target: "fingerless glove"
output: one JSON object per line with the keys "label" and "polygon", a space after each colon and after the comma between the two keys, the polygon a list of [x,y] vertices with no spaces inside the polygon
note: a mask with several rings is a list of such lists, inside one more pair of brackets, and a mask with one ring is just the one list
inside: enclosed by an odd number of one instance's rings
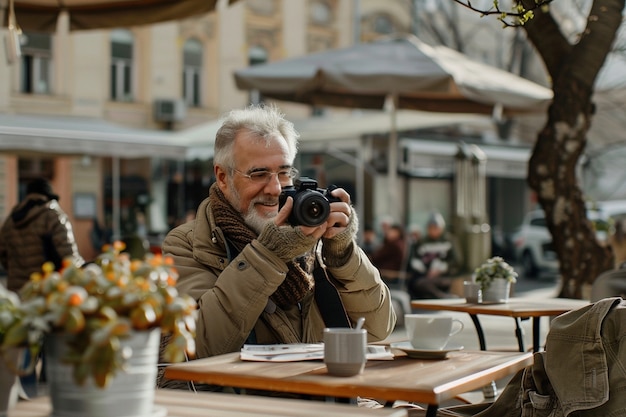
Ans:
{"label": "fingerless glove", "polygon": [[291,261],[295,258],[311,251],[318,240],[312,236],[307,236],[302,233],[299,228],[295,228],[290,226],[278,226],[270,221],[264,228],[256,240],[275,254],[285,262]]}
{"label": "fingerless glove", "polygon": [[349,222],[345,230],[332,238],[328,239],[323,238],[322,254],[325,264],[330,267],[338,267],[343,266],[351,255],[354,248],[353,247],[358,229],[358,219],[352,207]]}

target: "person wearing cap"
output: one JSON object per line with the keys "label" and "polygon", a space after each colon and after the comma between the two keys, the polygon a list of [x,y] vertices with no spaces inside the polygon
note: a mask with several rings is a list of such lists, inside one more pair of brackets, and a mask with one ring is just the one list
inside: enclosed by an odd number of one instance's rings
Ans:
{"label": "person wearing cap", "polygon": [[0,262],[7,272],[7,289],[18,292],[28,281],[32,273],[41,271],[43,264],[47,261],[54,262],[56,268],[58,261],[50,258],[68,259],[77,266],[84,264],[84,260],[79,253],[69,218],[59,205],[59,197],[53,190],[49,182],[42,178],[34,180],[27,185],[25,198],[14,207],[0,229]]}
{"label": "person wearing cap", "polygon": [[407,285],[409,293],[412,298],[451,298],[456,296],[448,292],[457,271],[457,262],[452,238],[446,232],[446,225],[443,216],[436,212],[430,215],[426,225],[426,234],[417,244],[412,247],[409,254],[408,271],[409,277]]}

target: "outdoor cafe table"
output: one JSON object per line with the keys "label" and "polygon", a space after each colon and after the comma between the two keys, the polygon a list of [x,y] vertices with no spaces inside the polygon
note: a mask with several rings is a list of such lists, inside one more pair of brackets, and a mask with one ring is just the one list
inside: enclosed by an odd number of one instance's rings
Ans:
{"label": "outdoor cafe table", "polygon": [[[354,405],[329,403],[318,401],[312,401],[254,396],[239,396],[235,400],[232,394],[205,392],[194,393],[180,390],[157,389],[155,393],[155,410],[153,417],[286,417],[330,417],[334,416],[349,417],[407,417],[407,409],[374,409],[358,408]],[[52,411],[49,396],[43,396],[27,401],[21,401],[12,409],[8,413],[8,417],[48,417]]]}
{"label": "outdoor cafe table", "polygon": [[544,316],[556,316],[588,305],[589,301],[577,299],[551,298],[540,299],[512,298],[506,303],[480,304],[468,303],[463,299],[420,299],[411,301],[412,309],[463,312],[469,314],[475,326],[479,340],[480,350],[486,350],[486,342],[484,332],[478,317],[479,314],[498,316],[512,317],[515,321],[515,334],[517,338],[520,352],[525,352],[521,320],[533,317],[533,352],[538,352],[540,348],[540,319]]}
{"label": "outdoor cafe table", "polygon": [[450,352],[445,359],[411,359],[401,352],[392,360],[369,360],[362,374],[350,377],[340,377],[329,375],[322,361],[316,360],[289,362],[242,361],[237,352],[170,365],[165,370],[165,378],[192,381],[223,386],[342,398],[365,397],[388,401],[401,400],[429,405],[426,416],[435,416],[439,404],[460,394],[481,388],[492,381],[511,375],[523,368],[533,363],[532,353],[476,351],[466,351]]}

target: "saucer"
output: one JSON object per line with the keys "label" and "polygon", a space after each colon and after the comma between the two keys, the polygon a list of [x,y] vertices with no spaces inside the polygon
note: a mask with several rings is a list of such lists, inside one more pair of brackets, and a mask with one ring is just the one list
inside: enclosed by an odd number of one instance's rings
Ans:
{"label": "saucer", "polygon": [[417,349],[412,346],[409,341],[404,342],[392,343],[389,347],[399,349],[406,353],[408,357],[412,358],[421,359],[442,359],[446,357],[449,352],[462,350],[464,347],[460,345],[457,345],[450,343],[442,349]]}

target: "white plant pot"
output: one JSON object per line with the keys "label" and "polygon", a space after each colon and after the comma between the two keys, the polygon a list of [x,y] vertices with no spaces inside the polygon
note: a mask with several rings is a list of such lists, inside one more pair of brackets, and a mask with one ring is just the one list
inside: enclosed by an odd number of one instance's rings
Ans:
{"label": "white plant pot", "polygon": [[163,415],[163,410],[154,407],[154,400],[160,338],[160,329],[135,332],[127,339],[122,339],[122,346],[132,348],[132,354],[123,370],[119,370],[106,388],[101,388],[94,384],[91,376],[83,387],[74,382],[72,367],[61,361],[67,351],[66,338],[62,335],[47,335],[44,345],[46,360],[46,369],[53,411],[50,417],[152,417]]}
{"label": "white plant pot", "polygon": [[496,279],[491,282],[488,288],[482,290],[482,302],[486,302],[507,303],[509,298],[510,290],[511,283],[504,279]]}

